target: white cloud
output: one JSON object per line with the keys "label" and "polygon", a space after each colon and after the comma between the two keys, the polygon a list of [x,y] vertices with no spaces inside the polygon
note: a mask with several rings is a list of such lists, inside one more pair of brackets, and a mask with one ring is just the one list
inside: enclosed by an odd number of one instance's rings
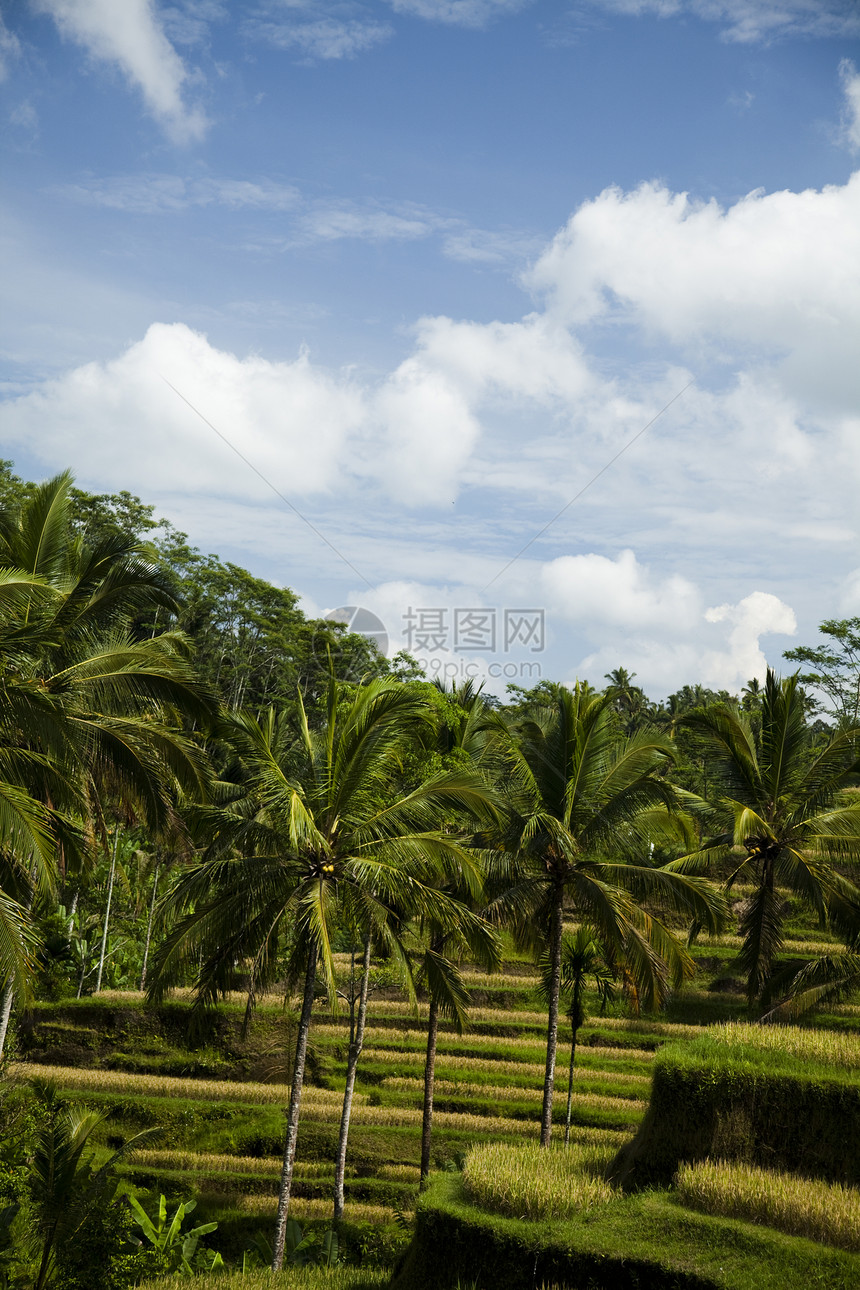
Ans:
{"label": "white cloud", "polygon": [[845,97],[845,106],[843,120],[843,127],[846,140],[853,149],[860,149],[860,76],[853,62],[846,59],[841,62],[839,70]]}
{"label": "white cloud", "polygon": [[483,28],[496,18],[519,11],[533,0],[387,0],[395,11],[430,21],[470,28]]}
{"label": "white cloud", "polygon": [[701,597],[696,587],[680,575],[656,580],[649,569],[639,564],[633,550],[623,550],[615,560],[592,553],[574,556],[564,556],[545,564],[541,571],[541,587],[547,598],[548,609],[571,621],[587,623],[589,635],[606,626],[640,630],[674,624],[681,633],[687,633],[701,616]]}
{"label": "white cloud", "polygon": [[704,203],[651,182],[627,194],[613,187],[581,206],[527,276],[530,287],[545,297],[550,313],[571,325],[614,319],[671,342],[696,355],[705,346],[709,357],[749,360],[784,359],[783,370],[797,388],[828,384],[836,402],[856,405],[860,385],[860,225],[860,171],[844,185],[800,192],[752,193],[725,210],[715,201]]}
{"label": "white cloud", "polygon": [[9,75],[10,64],[19,58],[21,53],[20,43],[16,35],[7,28],[0,13],[0,82],[4,81]]}
{"label": "white cloud", "polygon": [[735,689],[753,677],[764,681],[768,663],[760,645],[760,636],[768,634],[794,635],[798,627],[794,611],[773,594],[755,591],[736,604],[726,604],[706,610],[705,617],[708,623],[730,623],[727,651],[707,651],[702,661],[702,677],[705,684],[715,688]]}
{"label": "white cloud", "polygon": [[183,96],[190,74],[168,39],[152,0],[42,0],[30,0],[37,11],[49,14],[55,21],[62,35],[83,46],[93,58],[117,65],[128,80],[140,90],[149,109],[176,143],[187,143],[201,139],[208,124],[201,109],[187,105]]}
{"label": "white cloud", "polygon": [[[324,492],[335,486],[341,474],[344,443],[363,419],[362,395],[347,378],[336,379],[312,367],[305,354],[292,362],[273,363],[253,357],[241,360],[210,345],[205,338],[181,324],[153,324],[144,338],[111,362],[82,365],[5,408],[5,440],[25,446],[46,461],[74,452],[78,469],[89,475],[97,474],[115,488],[132,476],[143,491],[208,492],[250,501],[271,495],[261,483],[165,383],[166,379],[244,453],[273,485],[296,496]],[[79,435],[80,425],[88,427],[83,443]]]}
{"label": "white cloud", "polygon": [[704,21],[721,23],[727,39],[743,43],[765,41],[782,36],[848,37],[860,34],[860,18],[853,0],[590,0],[593,5],[611,12],[633,16],[654,15],[660,18],[669,18],[690,13]]}
{"label": "white cloud", "polygon": [[[545,675],[596,679],[621,662],[659,694],[696,679],[735,689],[761,668],[770,634],[791,634],[795,614],[808,624],[856,604],[860,425],[856,417],[860,312],[858,175],[844,186],[802,193],[756,194],[724,210],[651,185],[627,194],[611,190],[584,204],[541,257],[529,279],[540,303],[514,322],[428,317],[418,320],[401,362],[375,375],[323,368],[305,355],[286,361],[240,356],[179,324],[155,326],[116,359],[83,365],[4,406],[7,444],[24,444],[51,469],[72,462],[89,483],[173,499],[198,543],[233,543],[264,560],[285,550],[278,510],[263,507],[264,487],[159,379],[162,372],[289,498],[314,504],[314,520],[374,581],[423,588],[424,604],[484,604],[483,587],[503,605],[541,603],[554,624]],[[442,217],[414,208],[308,202],[275,185],[165,179],[156,209],[234,201],[248,209],[286,210],[297,236],[450,236]],[[312,578],[330,554],[307,532],[289,548],[293,583]],[[609,321],[612,345],[623,326],[641,361],[594,355],[588,344]],[[524,556],[499,576],[507,561],[592,480],[585,493]],[[694,384],[645,436],[605,468],[695,373]],[[97,190],[97,200],[146,203],[147,194],[117,187]],[[202,535],[185,517],[207,515]],[[125,320],[119,334],[143,334]],[[55,290],[48,273],[38,291]]]}
{"label": "white cloud", "polygon": [[[257,18],[246,21],[244,29],[248,35],[282,49],[295,49],[309,59],[336,60],[354,57],[393,36],[393,30],[389,24],[366,19],[344,19],[334,16],[326,16],[312,21],[297,19],[286,21],[273,21]],[[298,9],[303,10],[306,6],[300,5]]]}

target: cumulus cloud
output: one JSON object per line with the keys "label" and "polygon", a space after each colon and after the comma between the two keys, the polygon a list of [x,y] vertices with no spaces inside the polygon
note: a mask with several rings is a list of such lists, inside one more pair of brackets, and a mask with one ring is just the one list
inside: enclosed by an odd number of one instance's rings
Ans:
{"label": "cumulus cloud", "polygon": [[723,651],[707,651],[702,661],[702,676],[706,685],[733,690],[752,677],[764,681],[768,663],[760,645],[760,636],[767,634],[795,635],[797,623],[794,611],[777,597],[757,590],[735,604],[725,604],[706,610],[705,617],[708,623],[729,623],[728,648]]}
{"label": "cumulus cloud", "polygon": [[844,134],[847,142],[853,149],[860,149],[860,76],[853,62],[846,59],[841,62],[839,70],[845,98],[845,107],[843,117]]}
{"label": "cumulus cloud", "polygon": [[710,357],[749,358],[751,346],[760,358],[787,359],[798,383],[829,381],[833,390],[855,406],[860,387],[860,366],[850,357],[860,351],[860,171],[844,185],[800,192],[754,192],[726,209],[650,182],[628,193],[612,187],[581,206],[537,262],[526,281],[559,320],[579,326],[612,318],[695,353],[705,346]]}
{"label": "cumulus cloud", "polygon": [[[243,359],[210,346],[205,337],[180,324],[154,324],[143,338],[111,362],[85,364],[6,407],[5,437],[49,458],[65,454],[73,442],[80,470],[102,476],[111,487],[126,486],[131,476],[143,490],[223,494],[249,501],[269,495],[263,484],[251,473],[164,382],[168,381],[231,440],[277,488],[301,495],[327,491],[337,484],[344,440],[363,418],[362,395],[345,377],[339,380],[313,367],[304,353],[292,362],[273,363],[254,357]],[[85,442],[80,441],[79,426],[87,425]],[[314,452],[305,451],[312,436]]]}
{"label": "cumulus cloud", "polygon": [[784,36],[845,37],[857,35],[860,30],[860,18],[853,0],[590,0],[593,5],[613,13],[633,16],[654,15],[660,18],[668,18],[690,14],[702,20],[720,23],[726,39],[743,43],[761,42]]}
{"label": "cumulus cloud", "polygon": [[549,606],[553,611],[571,622],[580,621],[587,624],[589,632],[602,626],[642,629],[675,625],[682,633],[692,628],[701,615],[701,597],[696,587],[687,579],[677,575],[659,579],[639,563],[634,552],[628,549],[623,551],[614,559],[592,553],[574,556],[564,556],[545,564],[541,571],[541,584]]}
{"label": "cumulus cloud", "polygon": [[[418,320],[401,362],[377,374],[325,369],[305,354],[283,360],[238,356],[180,324],[155,326],[117,358],[80,366],[6,405],[5,442],[26,445],[52,468],[73,460],[86,478],[121,487],[207,509],[206,541],[236,540],[268,553],[277,524],[262,508],[263,486],[159,379],[164,374],[289,498],[313,501],[315,520],[369,577],[448,604],[543,605],[555,643],[546,675],[597,679],[620,662],[638,672],[642,683],[664,693],[694,679],[733,689],[761,670],[770,635],[791,634],[797,613],[812,621],[856,603],[858,456],[858,176],[823,192],[756,194],[726,209],[651,185],[626,194],[612,189],[582,206],[540,258],[529,278],[538,306],[512,322],[429,317]],[[292,195],[262,185],[233,189],[185,181],[160,193],[160,207],[229,200],[271,209]],[[596,358],[589,346],[607,321],[626,330],[639,361]],[[316,538],[293,551],[299,569],[318,568]],[[331,225],[331,236],[373,235],[361,220]],[[693,384],[644,437],[638,433],[693,377]],[[505,565],[556,513],[560,517],[520,559]],[[399,217],[422,224],[423,212],[402,210]],[[339,217],[363,211],[327,204]],[[299,204],[293,223],[314,212]]]}
{"label": "cumulus cloud", "polygon": [[83,46],[92,58],[118,66],[129,82],[139,89],[149,110],[175,142],[183,144],[202,139],[208,124],[201,108],[187,105],[184,95],[189,79],[188,70],[168,39],[152,0],[83,0],[30,0],[35,9],[52,17],[63,36]]}

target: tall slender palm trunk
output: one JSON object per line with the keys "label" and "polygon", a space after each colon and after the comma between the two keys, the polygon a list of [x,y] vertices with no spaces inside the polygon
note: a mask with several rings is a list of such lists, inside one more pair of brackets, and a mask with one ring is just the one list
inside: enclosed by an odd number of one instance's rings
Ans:
{"label": "tall slender palm trunk", "polygon": [[430,1160],[435,1080],[435,1065],[438,1035],[439,1003],[435,995],[431,994],[429,1009],[428,1029],[425,1066],[420,1175],[420,1187],[424,1188],[430,1169]]}
{"label": "tall slender palm trunk", "polygon": [[574,995],[571,1009],[572,1025],[572,1033],[568,1077],[568,1084],[566,1110],[564,1143],[565,1147],[569,1146],[572,1114],[572,1097],[578,1027],[575,1020],[581,1013],[581,984],[578,980],[574,987]]}
{"label": "tall slender palm trunk", "polygon": [[151,935],[159,876],[161,866],[158,862],[155,869],[153,887],[149,910],[139,990],[143,992],[145,985]]}
{"label": "tall slender palm trunk", "polygon": [[317,959],[316,949],[309,950],[305,979],[303,1002],[298,1031],[288,1116],[287,1132],[280,1183],[277,1215],[273,1247],[272,1271],[279,1272],[283,1268],[286,1228],[290,1200],[293,1169],[298,1130],[300,1106],[314,993]]}
{"label": "tall slender palm trunk", "polygon": [[362,973],[355,1029],[349,1046],[345,1088],[339,1136],[334,1189],[334,1222],[339,1222],[343,1216],[345,1200],[344,1195],[344,1182],[351,1109],[358,1062],[362,1051],[368,1000],[371,952],[371,937],[369,932],[365,939],[362,963]]}
{"label": "tall slender palm trunk", "polygon": [[0,1006],[0,1059],[2,1059],[8,1031],[14,997],[14,988],[11,978],[3,991],[2,1002]]}
{"label": "tall slender palm trunk", "polygon": [[[5,1048],[15,994],[14,979],[10,977],[4,990],[0,1007],[0,1059],[2,1059]],[[35,897],[35,883],[37,870],[34,864],[30,871],[30,889],[24,906],[29,913],[32,909]]]}
{"label": "tall slender palm trunk", "polygon": [[114,883],[119,833],[119,825],[115,829],[107,899],[96,987],[96,994],[100,991],[104,966]]}
{"label": "tall slender palm trunk", "polygon": [[563,920],[563,888],[559,884],[556,889],[551,931],[551,959],[548,986],[549,1003],[548,1012],[547,1044],[540,1141],[541,1147],[549,1147],[551,1140],[556,1056],[557,1052],[559,999],[560,993]]}

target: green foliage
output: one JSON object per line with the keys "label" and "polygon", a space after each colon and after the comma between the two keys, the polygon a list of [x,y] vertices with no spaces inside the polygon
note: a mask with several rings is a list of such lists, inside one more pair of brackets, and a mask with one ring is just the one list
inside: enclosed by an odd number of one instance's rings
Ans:
{"label": "green foliage", "polygon": [[70,1243],[66,1243],[58,1252],[56,1272],[51,1283],[51,1290],[92,1290],[95,1284],[102,1290],[125,1290],[138,1284],[141,1278],[156,1275],[164,1269],[155,1252],[142,1249],[134,1237],[132,1217],[122,1199],[91,1209]]}
{"label": "green foliage", "polygon": [[784,658],[805,665],[809,670],[800,675],[802,681],[824,691],[832,706],[823,710],[842,726],[850,728],[860,726],[860,616],[848,619],[823,621],[819,629],[827,642],[817,647],[797,647],[785,652]]}
{"label": "green foliage", "polygon": [[137,1199],[132,1196],[128,1196],[128,1203],[131,1208],[136,1222],[142,1230],[144,1238],[149,1242],[161,1268],[167,1272],[180,1271],[190,1274],[197,1268],[208,1270],[221,1265],[220,1255],[213,1255],[198,1249],[200,1238],[216,1230],[218,1223],[203,1223],[187,1231],[182,1230],[185,1218],[196,1208],[196,1201],[192,1200],[179,1203],[172,1217],[168,1220],[166,1199],[162,1193],[159,1198],[157,1211],[154,1218],[150,1218]]}

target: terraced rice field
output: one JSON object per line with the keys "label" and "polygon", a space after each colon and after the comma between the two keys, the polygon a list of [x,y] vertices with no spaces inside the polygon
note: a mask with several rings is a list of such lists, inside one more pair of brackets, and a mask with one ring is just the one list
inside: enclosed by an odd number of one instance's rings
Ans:
{"label": "terraced rice field", "polygon": [[[275,1211],[296,1016],[277,997],[260,1001],[246,1039],[240,1035],[245,996],[230,995],[198,1043],[188,1042],[188,991],[179,991],[162,1009],[148,1010],[139,994],[114,990],[95,999],[38,1005],[33,1027],[12,1071],[19,1078],[47,1078],[72,1096],[111,1111],[103,1136],[105,1152],[144,1127],[159,1129],[124,1167],[127,1183],[143,1191],[164,1191],[172,1201],[197,1197],[199,1221],[216,1220],[236,1251],[248,1245],[255,1230],[267,1233]],[[436,1166],[461,1161],[471,1145],[501,1141],[526,1144],[537,1139],[544,1070],[544,1018],[533,969],[512,958],[501,975],[467,972],[476,999],[464,1034],[443,1022],[439,1032],[433,1148]],[[391,990],[372,1000],[354,1102],[346,1185],[346,1220],[365,1232],[396,1231],[395,1218],[412,1207],[417,1189],[427,1006],[414,1006]],[[733,938],[724,937],[695,949],[709,967],[664,1017],[591,1016],[579,1034],[572,1103],[573,1141],[585,1147],[614,1152],[635,1130],[646,1110],[655,1050],[664,1042],[696,1038],[703,1022],[744,1016],[743,997],[708,994],[708,980],[726,972]],[[346,1016],[331,1017],[322,1005],[314,1020],[295,1171],[293,1213],[301,1221],[329,1219],[348,1035]],[[561,1026],[554,1113],[560,1135],[566,1104],[569,1028]],[[843,1024],[857,1028],[858,1008],[843,1007]]]}

